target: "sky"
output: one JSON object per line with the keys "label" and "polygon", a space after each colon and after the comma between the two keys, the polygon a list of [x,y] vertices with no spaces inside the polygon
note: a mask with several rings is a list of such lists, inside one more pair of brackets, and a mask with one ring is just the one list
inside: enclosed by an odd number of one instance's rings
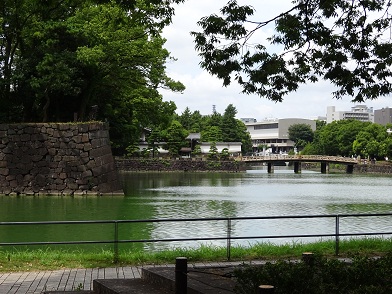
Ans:
{"label": "sky", "polygon": [[[199,66],[201,59],[195,50],[193,38],[190,34],[191,31],[201,31],[197,24],[201,17],[215,13],[219,13],[219,9],[225,5],[228,0],[187,0],[182,4],[178,5],[171,25],[164,29],[163,35],[167,40],[165,47],[177,61],[172,61],[167,64],[167,70],[168,76],[183,83],[187,89],[181,94],[162,89],[163,101],[173,101],[177,106],[177,113],[181,114],[187,106],[191,112],[198,110],[204,116],[212,113],[214,104],[217,112],[223,114],[227,106],[231,104],[237,108],[237,118],[254,118],[260,121],[265,119],[286,118],[298,118],[315,119],[321,116],[326,116],[327,106],[335,106],[337,111],[347,111],[359,103],[352,103],[350,97],[339,100],[334,99],[331,94],[334,90],[333,86],[324,80],[315,84],[301,85],[297,91],[286,95],[283,101],[276,103],[259,96],[242,94],[239,86],[234,83],[227,87],[222,87],[222,82],[209,74]],[[253,17],[254,20],[266,20],[292,6],[290,0],[280,0],[276,1],[266,0],[240,0],[239,3],[245,3],[254,7],[256,11]],[[381,97],[376,100],[368,101],[360,104],[373,108],[374,110],[392,106],[391,97]],[[272,28],[267,28],[263,31],[259,31],[252,41],[261,42],[267,45],[266,37],[272,32]]]}

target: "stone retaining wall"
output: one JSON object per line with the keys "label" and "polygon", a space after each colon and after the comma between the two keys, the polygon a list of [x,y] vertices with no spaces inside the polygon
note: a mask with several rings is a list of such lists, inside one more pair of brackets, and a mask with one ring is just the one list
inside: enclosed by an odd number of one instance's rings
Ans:
{"label": "stone retaining wall", "polygon": [[108,127],[105,123],[96,122],[92,123],[80,123],[74,124],[56,123],[4,124],[0,125],[0,194],[13,195],[58,195],[123,193],[120,186],[110,146]]}
{"label": "stone retaining wall", "polygon": [[354,165],[354,173],[373,173],[388,174],[392,174],[392,165],[388,164],[389,165],[368,164],[356,164],[358,165]]}
{"label": "stone retaining wall", "polygon": [[212,171],[238,172],[246,170],[246,164],[242,162],[236,161],[213,161],[201,160],[200,158],[171,160],[172,159],[122,159],[116,158],[116,165],[118,170],[127,171],[136,171],[134,172],[143,171],[195,171],[199,172]]}

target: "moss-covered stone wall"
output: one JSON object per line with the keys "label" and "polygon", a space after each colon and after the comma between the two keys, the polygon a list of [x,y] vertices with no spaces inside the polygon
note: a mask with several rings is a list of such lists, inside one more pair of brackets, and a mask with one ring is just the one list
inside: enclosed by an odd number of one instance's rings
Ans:
{"label": "moss-covered stone wall", "polygon": [[0,194],[13,195],[62,195],[85,194],[101,194],[122,193],[116,170],[114,159],[111,150],[107,124],[97,122],[91,123],[78,123],[74,124],[58,123],[5,124],[0,124]]}

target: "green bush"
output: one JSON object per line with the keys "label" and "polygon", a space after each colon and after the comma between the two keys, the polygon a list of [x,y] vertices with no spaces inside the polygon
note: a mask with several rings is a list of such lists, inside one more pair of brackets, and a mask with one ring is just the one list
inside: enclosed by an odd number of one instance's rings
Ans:
{"label": "green bush", "polygon": [[376,293],[381,294],[392,293],[392,254],[390,253],[385,256],[378,258],[356,257],[352,258],[349,262],[336,259],[327,259],[320,256],[316,256],[313,264],[309,265],[302,261],[298,262],[286,261],[269,262],[261,266],[253,266],[247,265],[235,270],[235,275],[237,279],[237,284],[235,288],[235,293],[240,294],[246,294],[257,293],[258,285],[273,285],[275,289],[275,294],[298,294],[302,293],[311,294],[338,294],[348,293],[353,294]]}

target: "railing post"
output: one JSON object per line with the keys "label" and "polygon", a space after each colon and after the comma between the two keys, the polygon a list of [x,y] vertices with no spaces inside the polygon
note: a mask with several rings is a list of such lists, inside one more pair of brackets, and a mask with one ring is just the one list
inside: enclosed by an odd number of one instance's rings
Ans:
{"label": "railing post", "polygon": [[118,263],[119,259],[118,248],[118,240],[119,242],[118,233],[118,223],[116,220],[114,223],[114,259],[114,263]]}
{"label": "railing post", "polygon": [[339,255],[339,233],[340,235],[339,228],[339,215],[337,215],[335,219],[335,254],[336,256]]}
{"label": "railing post", "polygon": [[185,257],[178,257],[176,258],[175,269],[175,294],[186,294],[187,292],[187,271],[188,273],[187,266],[187,258]]}
{"label": "railing post", "polygon": [[303,252],[302,255],[302,261],[309,266],[313,266],[314,265],[315,257],[314,259],[314,254],[311,252]]}
{"label": "railing post", "polygon": [[265,294],[272,293],[270,294],[274,293],[274,286],[270,285],[261,285],[258,287],[258,291],[257,294]]}
{"label": "railing post", "polygon": [[227,260],[230,261],[231,255],[231,220],[232,219],[228,218],[227,225]]}

